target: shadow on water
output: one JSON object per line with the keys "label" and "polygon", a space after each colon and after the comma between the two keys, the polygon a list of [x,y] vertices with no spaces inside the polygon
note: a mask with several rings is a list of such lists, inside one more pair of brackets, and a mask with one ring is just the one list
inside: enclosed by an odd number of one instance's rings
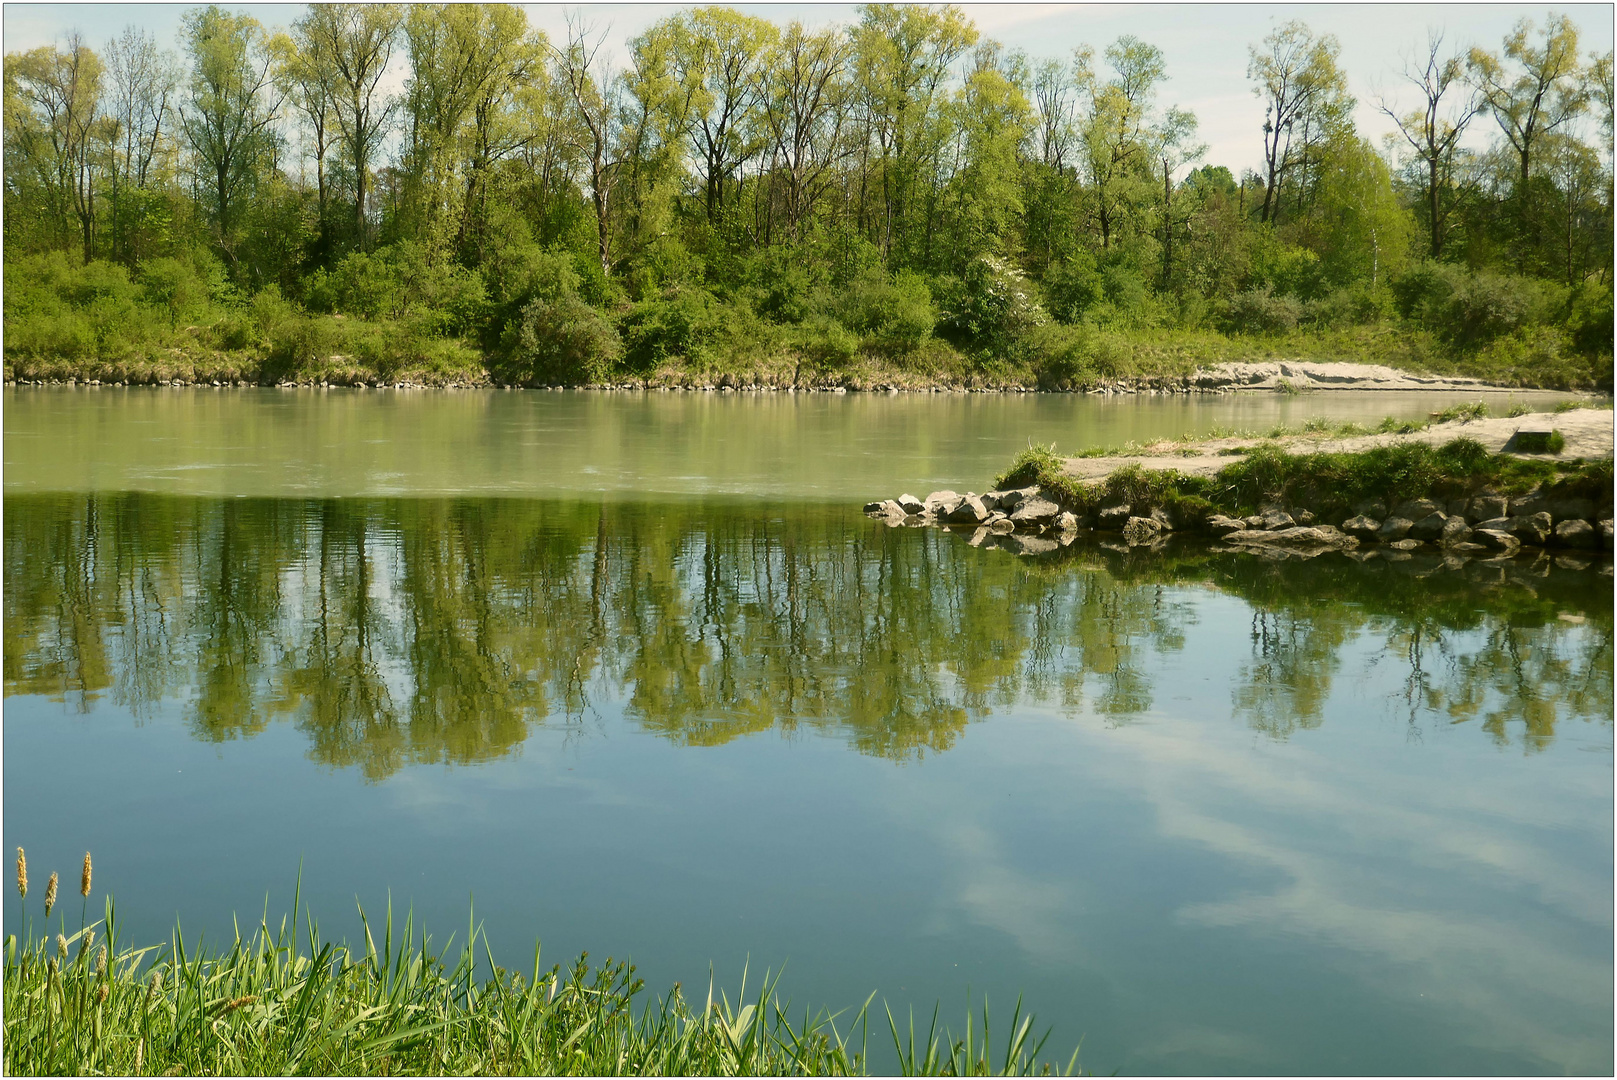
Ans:
{"label": "shadow on water", "polygon": [[1357,677],[1345,643],[1370,641],[1376,665],[1397,666],[1412,732],[1423,722],[1472,723],[1498,744],[1542,749],[1566,720],[1609,722],[1613,710],[1611,578],[1552,560],[1447,567],[1438,559],[1361,563],[1340,555],[1276,562],[1189,545],[1150,555],[1084,545],[1036,559],[974,549],[947,533],[882,528],[841,507],[725,502],[650,504],[484,499],[220,499],[125,493],[11,496],[5,500],[5,693],[47,695],[87,709],[104,695],[140,715],[177,698],[197,739],[239,739],[285,719],[306,733],[314,759],[381,779],[414,762],[478,763],[511,752],[538,722],[585,723],[601,694],[620,698],[634,722],[678,744],[709,745],[768,730],[838,736],[863,753],[901,760],[948,749],[967,724],[1020,701],[1093,711],[1124,725],[1153,710],[1154,672],[1182,650],[1208,592],[1234,600],[1251,649],[1235,678],[1234,715],[1277,740],[1320,725],[1333,683]]}

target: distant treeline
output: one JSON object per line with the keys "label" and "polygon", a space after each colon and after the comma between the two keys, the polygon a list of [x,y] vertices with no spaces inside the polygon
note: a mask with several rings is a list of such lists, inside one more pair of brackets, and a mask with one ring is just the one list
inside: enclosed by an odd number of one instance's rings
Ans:
{"label": "distant treeline", "polygon": [[[672,14],[630,41],[622,67],[609,67],[600,34],[575,22],[564,40],[551,40],[512,5],[313,5],[282,34],[214,6],[185,13],[178,56],[135,26],[95,50],[80,37],[5,58],[6,362],[162,362],[228,353],[282,374],[319,372],[334,356],[380,374],[485,367],[507,378],[574,383],[673,369],[856,368],[1019,376],[1057,387],[1149,371],[1164,340],[1213,355],[1281,350],[1374,358],[1554,385],[1610,384],[1612,339],[1612,53],[1585,55],[1569,19],[1522,22],[1497,51],[1454,49],[1436,33],[1415,47],[1381,106],[1400,133],[1379,149],[1357,132],[1336,39],[1289,21],[1249,48],[1247,74],[1267,116],[1251,137],[1260,168],[1240,175],[1204,160],[1194,115],[1159,99],[1167,74],[1161,50],[1133,36],[1043,59],[986,40],[956,7],[864,5],[855,24],[813,30],[711,6]],[[384,72],[401,56],[409,71],[400,93],[384,90]]]}

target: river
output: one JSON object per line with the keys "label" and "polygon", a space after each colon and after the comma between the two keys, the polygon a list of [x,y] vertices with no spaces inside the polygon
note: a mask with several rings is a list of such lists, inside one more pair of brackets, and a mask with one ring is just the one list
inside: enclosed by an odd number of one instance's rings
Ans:
{"label": "river", "polygon": [[975,549],[937,530],[887,529],[860,516],[858,503],[904,490],[981,487],[1029,439],[1065,449],[1306,420],[1425,416],[1458,396],[1377,394],[1109,399],[1064,396],[332,391],[27,388],[5,391],[4,841],[69,878],[87,848],[131,938],[163,938],[175,918],[213,938],[288,906],[301,868],[303,899],[333,935],[357,932],[354,906],[411,908],[441,942],[475,916],[512,957],[631,956],[651,986],[727,987],[779,967],[793,1005],[855,1009],[868,997],[961,1027],[969,998],[1007,1020],[1019,993],[1062,1063],[1081,1038],[1084,1068],[1129,1073],[1599,1073],[1612,1067],[1612,592],[1609,559],[1521,559],[1507,565],[1266,560],[1184,546],[1153,556],[1085,543],[1040,559]]}

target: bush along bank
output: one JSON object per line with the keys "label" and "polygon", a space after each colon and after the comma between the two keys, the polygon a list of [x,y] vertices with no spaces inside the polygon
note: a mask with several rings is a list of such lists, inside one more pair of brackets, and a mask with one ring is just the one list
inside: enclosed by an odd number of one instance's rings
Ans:
{"label": "bush along bank", "polygon": [[1612,547],[1612,461],[1553,462],[1492,453],[1473,439],[1461,438],[1439,446],[1413,442],[1352,453],[1288,453],[1275,446],[1261,446],[1209,477],[1127,465],[1090,484],[1064,473],[1061,460],[1047,447],[1024,451],[988,493],[933,492],[924,499],[909,495],[865,505],[865,512],[889,525],[934,526],[971,532],[971,542],[1036,554],[1069,545],[1086,533],[1117,534],[1131,547],[1159,547],[1180,534],[1270,555],[1279,549],[1308,555],[1333,550],[1395,558],[1420,549],[1468,558],[1510,557],[1525,547],[1609,552]]}

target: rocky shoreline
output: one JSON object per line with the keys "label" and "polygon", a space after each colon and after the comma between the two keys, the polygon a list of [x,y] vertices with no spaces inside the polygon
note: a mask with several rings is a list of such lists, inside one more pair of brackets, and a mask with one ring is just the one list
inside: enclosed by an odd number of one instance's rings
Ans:
{"label": "rocky shoreline", "polygon": [[968,533],[972,546],[999,546],[1024,554],[1040,554],[1068,546],[1087,532],[1122,541],[1130,548],[1158,549],[1176,534],[1198,537],[1239,550],[1272,555],[1276,547],[1301,556],[1333,551],[1394,558],[1423,550],[1447,556],[1480,557],[1514,556],[1524,548],[1611,552],[1613,544],[1613,508],[1586,498],[1556,498],[1539,491],[1513,497],[1491,492],[1441,502],[1427,498],[1405,500],[1390,507],[1382,500],[1365,500],[1339,523],[1325,521],[1308,508],[1269,504],[1258,513],[1239,518],[1213,512],[1201,519],[1177,517],[1161,507],[1139,508],[1119,502],[1082,515],[1064,507],[1059,493],[1036,486],[981,493],[933,492],[923,499],[908,494],[864,506],[865,513],[889,526],[935,527]]}
{"label": "rocky shoreline", "polygon": [[[992,491],[977,492],[934,491],[923,499],[909,494],[864,505],[864,512],[890,526],[933,527],[969,533],[973,546],[992,544],[1030,555],[1050,551],[1090,534],[1134,548],[1157,549],[1177,535],[1260,554],[1346,552],[1357,558],[1401,558],[1422,549],[1449,558],[1511,557],[1522,551],[1611,552],[1613,544],[1613,412],[1608,409],[1582,409],[1564,413],[1452,421],[1394,434],[1271,442],[1224,438],[1178,447],[1171,458],[1154,446],[1141,454],[1062,459],[1047,451],[1027,451]],[[1522,449],[1529,435],[1552,436],[1565,453]]]}

